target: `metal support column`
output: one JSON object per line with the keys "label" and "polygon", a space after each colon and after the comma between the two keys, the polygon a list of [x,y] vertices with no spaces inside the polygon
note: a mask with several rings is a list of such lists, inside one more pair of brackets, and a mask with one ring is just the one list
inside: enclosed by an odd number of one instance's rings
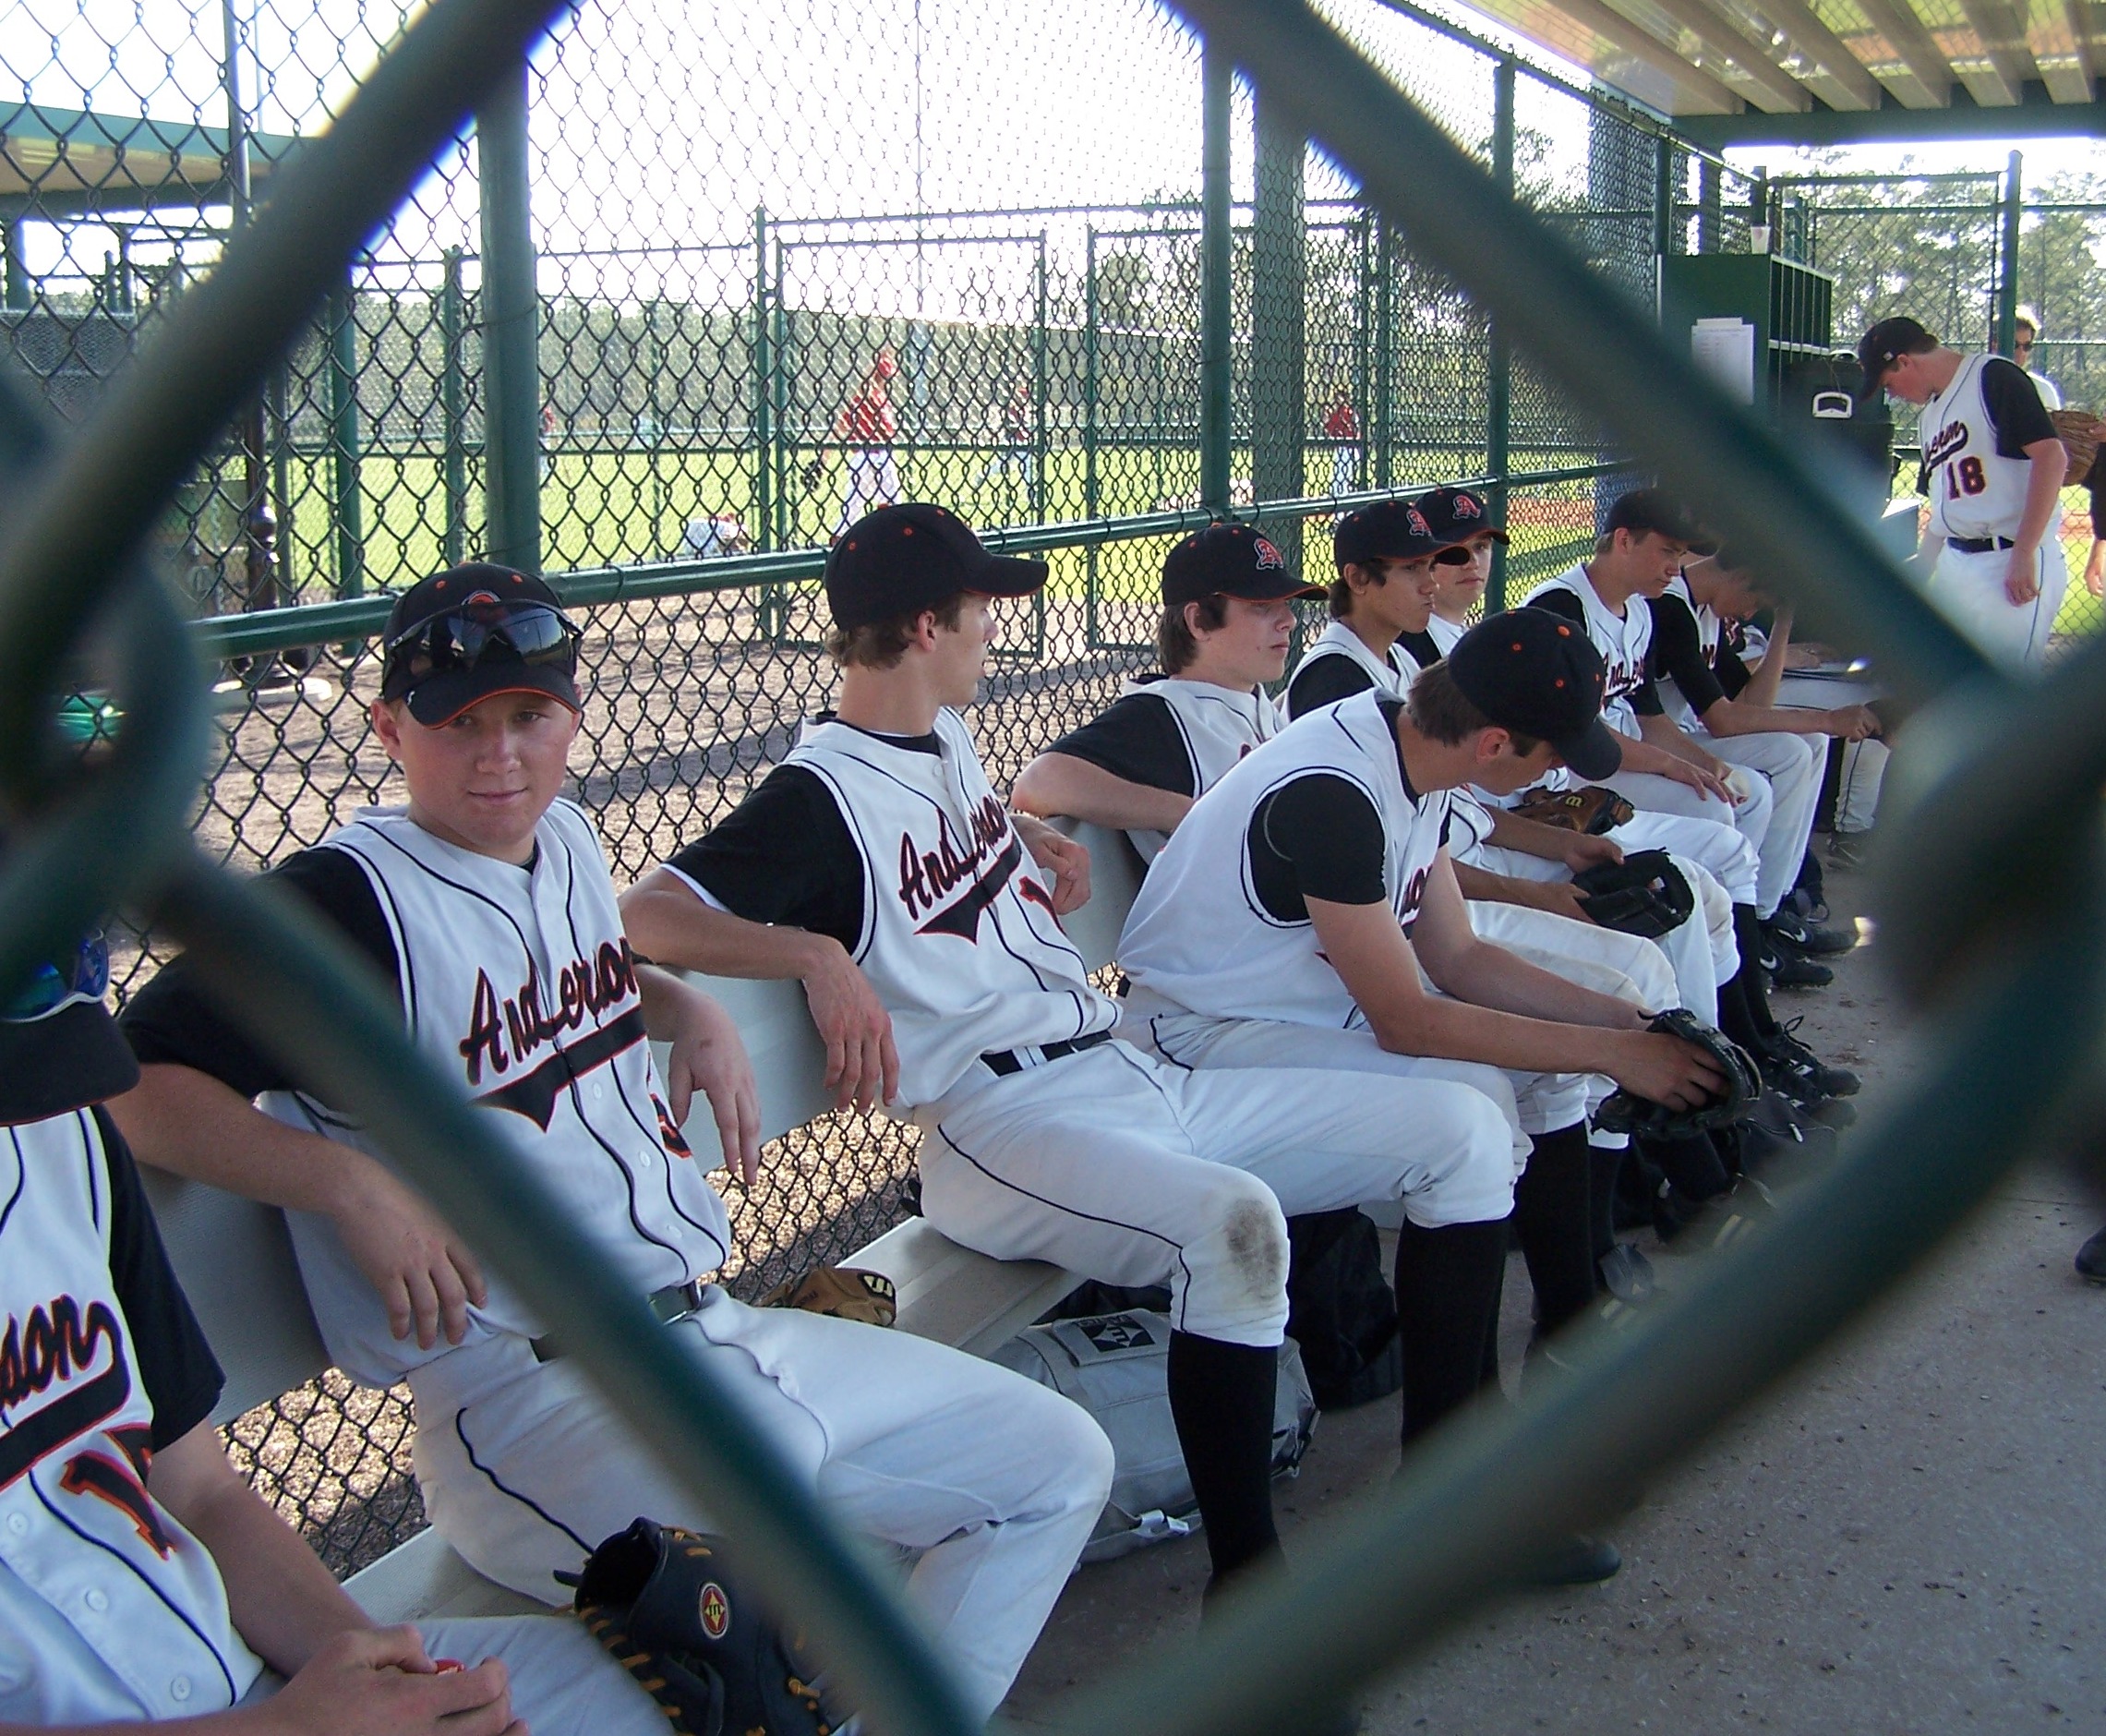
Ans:
{"label": "metal support column", "polygon": [[328,326],[328,400],[336,551],[336,596],[348,598],[364,594],[365,583],[359,447],[361,435],[357,390],[355,292],[348,280],[331,292],[325,316]]}
{"label": "metal support column", "polygon": [[[1305,221],[1306,137],[1279,119],[1275,106],[1258,97],[1254,115],[1255,204],[1251,263],[1250,396],[1253,498],[1258,500],[1302,498],[1309,492],[1306,466],[1306,234]],[[1268,532],[1296,576],[1301,573],[1302,524],[1297,519],[1279,521]]]}
{"label": "metal support column", "polygon": [[457,565],[465,559],[467,511],[467,426],[464,341],[466,325],[462,248],[450,247],[443,254],[443,274],[439,311],[442,351],[440,378],[442,478],[444,495],[443,553],[447,565]]}
{"label": "metal support column", "polygon": [[774,499],[773,485],[772,356],[767,259],[767,216],[764,207],[757,207],[754,213],[754,270],[752,312],[753,392],[752,413],[755,549],[764,553],[773,548]]}
{"label": "metal support column", "polygon": [[31,306],[31,291],[24,251],[25,239],[20,215],[15,214],[7,217],[0,227],[0,247],[5,253],[5,307],[10,311],[28,311]]}
{"label": "metal support column", "polygon": [[1373,406],[1375,485],[1385,489],[1394,486],[1395,419],[1395,373],[1394,291],[1397,264],[1394,231],[1387,220],[1378,216],[1376,223],[1377,257]]}
{"label": "metal support column", "polygon": [[1226,55],[1209,42],[1202,49],[1202,212],[1200,325],[1200,500],[1212,511],[1225,514],[1230,505],[1232,344],[1230,132],[1232,66]]}
{"label": "metal support column", "polygon": [[1030,508],[1034,523],[1046,523],[1049,450],[1049,375],[1048,333],[1050,291],[1047,233],[1042,229],[1038,235],[1034,282],[1035,295],[1032,358],[1033,373],[1032,389],[1033,420],[1029,476]]}
{"label": "metal support column", "polygon": [[[1081,440],[1083,451],[1083,517],[1093,520],[1099,513],[1098,432],[1099,295],[1096,228],[1090,225],[1086,234]],[[1100,544],[1093,539],[1085,550],[1086,609],[1086,644],[1094,650],[1102,644],[1099,609],[1100,593]],[[1205,440],[1205,408],[1202,403],[1202,447]],[[1202,450],[1202,476],[1206,460]]]}
{"label": "metal support column", "polygon": [[1655,252],[1662,258],[1679,249],[1674,245],[1679,192],[1675,177],[1677,152],[1672,139],[1663,133],[1655,141]]}
{"label": "metal support column", "polygon": [[537,575],[541,568],[541,526],[539,506],[539,307],[531,219],[527,115],[529,71],[523,65],[505,75],[476,120],[481,202],[485,466],[487,506],[488,559]]}
{"label": "metal support column", "polygon": [[1703,159],[1699,163],[1698,229],[1697,253],[1709,256],[1719,251],[1719,235],[1722,214],[1721,181],[1719,164],[1715,161]]}
{"label": "metal support column", "polygon": [[[1488,504],[1495,523],[1504,524],[1509,509],[1511,363],[1510,348],[1498,321],[1490,321],[1486,399],[1486,472],[1492,479]],[[1501,193],[1510,199],[1514,190],[1516,60],[1510,55],[1501,59],[1494,73],[1493,176]],[[1488,614],[1505,608],[1507,543],[1494,540],[1491,565],[1483,605]]]}
{"label": "metal support column", "polygon": [[2003,200],[1999,276],[1995,311],[1995,353],[2006,356],[2013,355],[2016,307],[2018,301],[2018,249],[2020,235],[2022,187],[2022,153],[2016,151],[2010,151]]}

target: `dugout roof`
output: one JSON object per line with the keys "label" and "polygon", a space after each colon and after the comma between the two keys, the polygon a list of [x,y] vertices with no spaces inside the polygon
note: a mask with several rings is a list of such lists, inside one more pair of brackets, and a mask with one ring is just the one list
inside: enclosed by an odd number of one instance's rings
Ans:
{"label": "dugout roof", "polygon": [[2102,128],[2093,76],[2106,52],[2106,7],[2090,0],[1467,0],[1474,10],[1587,69],[1601,82],[1684,123],[1684,130],[1702,143],[1828,143],[1854,139],[2097,135]]}
{"label": "dugout roof", "polygon": [[[193,123],[126,117],[26,102],[0,103],[0,211],[33,211],[33,215],[140,211],[164,207],[223,202],[229,195],[229,146],[226,129]],[[247,137],[251,187],[257,191],[300,141],[290,137],[251,132]]]}

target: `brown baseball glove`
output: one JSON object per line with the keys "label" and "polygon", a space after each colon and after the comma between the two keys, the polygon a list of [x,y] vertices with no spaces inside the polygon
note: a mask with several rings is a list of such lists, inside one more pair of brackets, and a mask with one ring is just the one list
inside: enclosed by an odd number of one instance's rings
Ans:
{"label": "brown baseball glove", "polygon": [[2103,426],[2099,418],[2085,411],[2064,409],[2050,412],[2050,418],[2068,454],[2068,465],[2064,481],[2065,488],[2081,484],[2090,473],[2100,444]]}
{"label": "brown baseball glove", "polygon": [[878,1272],[848,1267],[821,1267],[775,1287],[759,1300],[762,1308],[789,1308],[882,1327],[894,1326],[897,1310],[897,1291],[892,1280]]}
{"label": "brown baseball glove", "polygon": [[1560,792],[1544,792],[1523,802],[1513,811],[1518,817],[1579,834],[1598,836],[1632,820],[1635,811],[1631,803],[1613,790],[1600,786],[1587,786]]}

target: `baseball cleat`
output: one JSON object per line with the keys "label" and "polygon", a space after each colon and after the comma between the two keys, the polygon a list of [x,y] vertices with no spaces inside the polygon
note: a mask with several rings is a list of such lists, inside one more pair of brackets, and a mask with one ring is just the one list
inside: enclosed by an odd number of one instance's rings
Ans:
{"label": "baseball cleat", "polygon": [[2106,1228],[2102,1228],[2083,1245],[2076,1257],[2075,1267],[2078,1273],[2091,1284],[2106,1285]]}
{"label": "baseball cleat", "polygon": [[1857,1095],[1862,1081],[1851,1069],[1823,1064],[1795,1033],[1800,1019],[1795,1019],[1773,1031],[1757,1052],[1757,1062],[1766,1080],[1796,1102],[1800,1094],[1786,1084],[1770,1079],[1773,1070],[1788,1075],[1793,1082],[1824,1099]]}
{"label": "baseball cleat", "polygon": [[1794,947],[1781,942],[1765,929],[1763,949],[1756,962],[1768,974],[1774,985],[1780,988],[1809,988],[1828,986],[1834,980],[1834,971]]}
{"label": "baseball cleat", "polygon": [[1621,1556],[1612,1543],[1576,1534],[1549,1547],[1539,1559],[1538,1566],[1525,1576],[1528,1583],[1544,1587],[1575,1586],[1600,1583],[1613,1577],[1621,1568]]}
{"label": "baseball cleat", "polygon": [[1631,1306],[1643,1304],[1655,1296],[1656,1286],[1652,1264],[1633,1243],[1619,1243],[1596,1262],[1601,1285],[1619,1302]]}
{"label": "baseball cleat", "polygon": [[1764,927],[1781,945],[1812,955],[1832,955],[1851,951],[1858,944],[1858,934],[1853,931],[1826,925],[1787,913],[1781,910],[1764,923]]}

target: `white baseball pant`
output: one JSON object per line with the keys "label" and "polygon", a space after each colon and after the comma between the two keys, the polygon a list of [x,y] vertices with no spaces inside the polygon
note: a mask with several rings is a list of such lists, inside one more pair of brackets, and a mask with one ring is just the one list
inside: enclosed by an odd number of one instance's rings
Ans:
{"label": "white baseball pant", "polygon": [[2040,593],[2031,603],[2013,606],[2004,589],[2012,553],[2006,549],[1970,553],[1944,546],[1926,586],[1926,593],[1944,614],[1990,657],[2011,669],[2038,669],[2042,663],[2068,582],[2066,561],[2058,536],[2050,536],[2035,554],[2035,573]]}
{"label": "white baseball pant", "polygon": [[[706,1362],[740,1406],[846,1528],[921,1554],[908,1581],[908,1595],[954,1663],[979,1714],[992,1714],[1022,1665],[1101,1513],[1113,1469],[1109,1442],[1088,1414],[1053,1393],[989,1363],[912,1335],[791,1309],[752,1309],[713,1285],[696,1312],[666,1328]],[[427,1513],[439,1533],[481,1573],[530,1597],[568,1598],[550,1576],[642,1515],[698,1529],[711,1528],[706,1510],[608,1406],[576,1356],[541,1363],[524,1337],[507,1334],[425,1363],[409,1377],[418,1413],[414,1458]]]}
{"label": "white baseball pant", "polygon": [[1701,739],[1715,755],[1754,775],[1768,785],[1772,804],[1768,825],[1758,846],[1757,912],[1771,916],[1796,883],[1811,837],[1825,766],[1827,738],[1773,732],[1715,737],[1700,730]]}
{"label": "white baseball pant", "polygon": [[848,526],[880,506],[900,502],[904,498],[895,454],[891,446],[849,449],[848,455],[847,488],[840,530],[844,532]]}
{"label": "white baseball pant", "polygon": [[[1763,908],[1761,898],[1761,848],[1771,823],[1774,798],[1765,779],[1751,776],[1745,778],[1747,800],[1731,805],[1673,779],[1653,774],[1619,772],[1605,782],[1638,807],[1641,821],[1648,816],[1670,816],[1734,831],[1743,840],[1757,870],[1749,884],[1749,897],[1741,899],[1739,887],[1726,881],[1737,900],[1753,903],[1761,915],[1768,916],[1775,907]],[[1681,853],[1695,855],[1709,866],[1708,857],[1697,850],[1683,850]],[[1653,847],[1676,849],[1676,845],[1661,844]]]}
{"label": "white baseball pant", "polygon": [[1655,1013],[1679,1005],[1676,975],[1664,952],[1655,941],[1546,911],[1498,901],[1467,900],[1466,907],[1474,934],[1568,981]]}
{"label": "white baseball pant", "polygon": [[1164,1063],[1116,1041],[998,1078],[979,1065],[946,1097],[914,1112],[926,1135],[920,1154],[923,1211],[933,1225],[958,1243],[1000,1259],[1040,1258],[1088,1277],[1125,1285],[1168,1284],[1177,1329],[1230,1343],[1266,1347],[1281,1343],[1287,1315],[1285,1216],[1400,1198],[1411,1221],[1428,1228],[1505,1218],[1528,1146],[1485,1092],[1438,1079],[1399,1079],[1344,1093],[1327,1074],[1292,1070],[1196,1072]]}

